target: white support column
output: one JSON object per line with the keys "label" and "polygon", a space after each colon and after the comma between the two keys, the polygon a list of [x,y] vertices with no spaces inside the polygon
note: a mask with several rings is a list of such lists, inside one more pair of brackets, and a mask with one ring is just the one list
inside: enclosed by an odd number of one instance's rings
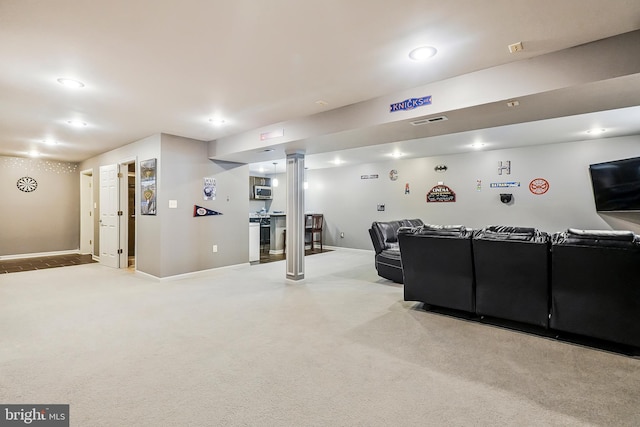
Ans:
{"label": "white support column", "polygon": [[305,254],[304,237],[304,190],[303,186],[304,178],[304,152],[296,151],[297,152],[287,153],[287,172],[286,176],[287,186],[286,236],[286,278],[293,280],[300,280],[304,279],[304,258]]}

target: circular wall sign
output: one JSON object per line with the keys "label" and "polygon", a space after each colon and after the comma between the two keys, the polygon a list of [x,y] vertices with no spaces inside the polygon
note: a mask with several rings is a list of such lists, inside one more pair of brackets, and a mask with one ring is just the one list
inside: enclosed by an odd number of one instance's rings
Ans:
{"label": "circular wall sign", "polygon": [[549,188],[549,183],[546,179],[542,178],[537,178],[532,180],[529,184],[529,189],[532,193],[537,195],[541,195],[547,192]]}
{"label": "circular wall sign", "polygon": [[398,178],[398,174],[397,170],[394,169],[389,172],[389,177],[391,181],[396,181]]}
{"label": "circular wall sign", "polygon": [[16,185],[19,190],[25,192],[30,192],[34,191],[37,187],[37,182],[34,178],[28,177],[22,177],[20,178],[19,178]]}

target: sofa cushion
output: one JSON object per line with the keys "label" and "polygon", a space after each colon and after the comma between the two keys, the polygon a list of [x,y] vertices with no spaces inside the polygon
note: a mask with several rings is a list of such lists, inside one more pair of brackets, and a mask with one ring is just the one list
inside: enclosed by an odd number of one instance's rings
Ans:
{"label": "sofa cushion", "polygon": [[553,245],[568,245],[594,247],[600,247],[630,249],[640,249],[640,236],[637,235],[630,231],[602,230],[584,230],[569,228],[566,232],[556,233],[552,238]]}
{"label": "sofa cushion", "polygon": [[422,226],[416,228],[415,233],[419,235],[446,236],[459,237],[463,237],[467,234],[467,230],[465,226],[461,225],[443,225],[425,224]]}
{"label": "sofa cushion", "polygon": [[538,243],[545,242],[548,238],[547,233],[541,232],[534,228],[524,227],[502,226],[490,226],[478,231],[474,237],[475,239],[493,240],[520,241],[523,242],[534,242]]}

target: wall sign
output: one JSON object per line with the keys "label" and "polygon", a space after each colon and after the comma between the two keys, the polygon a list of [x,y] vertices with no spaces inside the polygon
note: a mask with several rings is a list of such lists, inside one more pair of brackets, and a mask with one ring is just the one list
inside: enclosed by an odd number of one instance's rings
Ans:
{"label": "wall sign", "polygon": [[371,175],[361,175],[360,179],[378,179],[378,174],[373,174]]}
{"label": "wall sign", "polygon": [[445,202],[456,202],[456,197],[455,192],[447,186],[442,184],[438,184],[429,191],[426,196],[426,202],[438,202],[440,203]]}
{"label": "wall sign", "polygon": [[203,200],[216,200],[216,179],[212,177],[204,177],[203,180]]}
{"label": "wall sign", "polygon": [[438,165],[434,167],[435,172],[442,173],[447,171],[448,169],[449,168],[445,165]]}
{"label": "wall sign", "polygon": [[536,195],[540,195],[544,194],[548,191],[549,187],[549,183],[546,179],[542,178],[534,178],[529,184],[529,189],[532,193]]}
{"label": "wall sign", "polygon": [[495,183],[490,183],[490,188],[497,188],[516,187],[520,187],[520,182],[497,182]]}
{"label": "wall sign", "polygon": [[396,181],[398,178],[398,174],[397,170],[394,169],[389,172],[389,179],[392,181]]}
{"label": "wall sign", "polygon": [[218,215],[222,215],[222,213],[215,211],[196,205],[194,205],[194,211],[193,216],[196,217],[209,216]]}
{"label": "wall sign", "polygon": [[426,96],[419,98],[412,98],[396,103],[390,104],[390,112],[411,110],[423,106],[430,105],[432,102],[432,96]]}
{"label": "wall sign", "polygon": [[280,129],[279,129],[268,132],[262,133],[260,135],[260,140],[263,141],[284,136],[284,128]]}

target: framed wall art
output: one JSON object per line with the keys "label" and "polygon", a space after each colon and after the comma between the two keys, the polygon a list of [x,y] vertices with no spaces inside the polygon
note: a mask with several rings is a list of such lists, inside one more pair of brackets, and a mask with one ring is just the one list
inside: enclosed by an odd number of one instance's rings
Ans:
{"label": "framed wall art", "polygon": [[154,158],[140,162],[140,175],[141,197],[141,215],[156,215],[156,205],[157,185],[156,181],[157,169],[157,159]]}

